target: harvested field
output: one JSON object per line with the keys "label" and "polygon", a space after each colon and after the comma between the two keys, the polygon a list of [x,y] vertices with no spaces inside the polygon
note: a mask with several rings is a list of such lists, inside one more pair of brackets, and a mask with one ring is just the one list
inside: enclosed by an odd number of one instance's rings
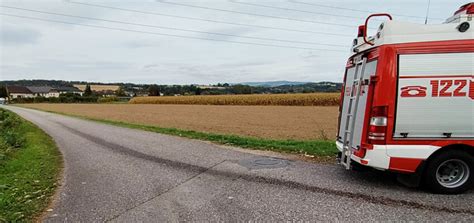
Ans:
{"label": "harvested field", "polygon": [[212,105],[265,105],[310,106],[338,106],[340,93],[308,93],[306,94],[264,94],[242,95],[217,95],[195,96],[172,96],[150,97],[135,97],[128,103],[135,104],[189,104]]}
{"label": "harvested field", "polygon": [[93,118],[156,126],[170,128],[175,128],[205,132],[237,135],[271,139],[293,139],[298,140],[331,139],[335,138],[337,124],[338,108],[334,106],[227,106],[205,105],[163,105],[141,104],[24,104],[20,106]]}
{"label": "harvested field", "polygon": [[[119,89],[121,87],[117,85],[90,85],[92,91],[115,91]],[[86,87],[86,85],[75,84],[74,87],[76,87],[82,91],[84,91]]]}

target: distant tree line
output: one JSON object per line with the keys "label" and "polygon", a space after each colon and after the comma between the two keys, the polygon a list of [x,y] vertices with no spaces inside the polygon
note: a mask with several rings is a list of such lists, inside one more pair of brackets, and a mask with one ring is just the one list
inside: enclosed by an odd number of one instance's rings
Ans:
{"label": "distant tree line", "polygon": [[150,85],[146,87],[149,96],[158,96],[163,95],[167,96],[178,95],[215,95],[238,94],[275,94],[298,93],[332,92],[339,92],[343,84],[326,82],[324,83],[310,83],[299,85],[285,85],[273,87],[255,86],[244,85],[238,84],[234,85],[224,84],[219,84],[214,87],[218,88],[213,88],[214,86],[204,88],[193,85]]}
{"label": "distant tree line", "polygon": [[[298,93],[331,92],[339,92],[342,86],[342,83],[322,82],[317,83],[310,83],[294,85],[268,86],[254,86],[239,84],[220,83],[209,86],[185,85],[168,85],[121,83],[106,83],[108,84],[117,85],[120,87],[116,92],[107,93],[107,96],[112,94],[118,97],[135,96],[142,96],[146,95],[151,96],[195,95],[214,95],[237,94],[275,94]],[[103,84],[105,83],[93,82],[65,81],[58,80],[20,80],[16,81],[0,81],[0,86],[10,85],[29,86],[34,86],[69,87],[75,84],[85,84],[86,88],[84,92],[84,97],[96,97],[100,96],[100,92],[95,92],[91,90],[90,85],[95,84]],[[2,89],[0,87],[0,94],[2,93]]]}
{"label": "distant tree line", "polygon": [[74,83],[72,82],[61,80],[46,80],[36,79],[34,80],[24,80],[4,81],[0,81],[0,85],[5,86],[13,85],[22,86],[41,86],[60,87],[72,87]]}

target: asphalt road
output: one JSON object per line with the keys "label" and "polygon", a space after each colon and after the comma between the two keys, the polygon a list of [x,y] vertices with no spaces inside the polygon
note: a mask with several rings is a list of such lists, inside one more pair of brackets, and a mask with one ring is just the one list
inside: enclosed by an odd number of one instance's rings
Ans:
{"label": "asphalt road", "polygon": [[349,172],[336,165],[311,163],[296,160],[277,158],[195,140],[112,126],[60,115],[14,107],[8,108],[36,124],[54,138],[64,156],[65,166],[63,181],[53,208],[45,217],[46,222],[93,222],[110,221],[116,222],[211,221],[459,221],[474,222],[474,191],[461,195],[454,196],[430,194],[420,190],[407,188],[397,183],[392,175],[375,171],[362,173]]}

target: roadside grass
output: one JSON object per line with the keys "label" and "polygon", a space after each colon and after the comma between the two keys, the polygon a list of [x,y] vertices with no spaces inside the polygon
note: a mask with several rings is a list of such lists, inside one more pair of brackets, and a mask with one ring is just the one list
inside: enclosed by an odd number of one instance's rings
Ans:
{"label": "roadside grass", "polygon": [[12,112],[0,109],[0,183],[0,222],[14,222],[35,221],[49,205],[57,185],[57,181],[62,167],[62,157],[54,142],[47,134],[31,123],[21,118]]}
{"label": "roadside grass", "polygon": [[126,122],[93,118],[83,116],[51,111],[45,111],[47,112],[59,114],[98,122],[117,126],[154,132],[158,133],[207,141],[225,145],[230,145],[248,149],[265,150],[298,154],[303,154],[312,157],[316,157],[320,159],[326,160],[333,159],[337,150],[333,141],[327,140],[282,140],[266,139],[226,134],[220,134],[173,128],[165,128],[157,126],[130,123]]}
{"label": "roadside grass", "polygon": [[114,121],[86,118],[87,119],[113,125],[130,128],[165,134],[184,137],[194,139],[204,140],[226,145],[231,145],[249,149],[255,149],[304,154],[316,156],[334,156],[336,149],[333,141],[323,141],[316,140],[312,141],[308,140],[307,141],[299,140],[281,140],[265,139],[233,135],[202,132],[172,128],[164,128],[160,127]]}

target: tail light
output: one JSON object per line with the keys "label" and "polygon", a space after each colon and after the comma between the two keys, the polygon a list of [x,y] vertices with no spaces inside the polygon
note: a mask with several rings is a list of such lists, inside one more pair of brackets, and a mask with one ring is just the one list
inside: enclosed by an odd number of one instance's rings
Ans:
{"label": "tail light", "polygon": [[387,106],[377,106],[372,109],[371,113],[370,124],[368,134],[368,138],[370,143],[375,144],[384,144],[386,139],[387,121]]}
{"label": "tail light", "polygon": [[353,156],[354,155],[360,158],[364,158],[366,154],[367,149],[363,146],[361,146],[361,147],[353,152]]}

